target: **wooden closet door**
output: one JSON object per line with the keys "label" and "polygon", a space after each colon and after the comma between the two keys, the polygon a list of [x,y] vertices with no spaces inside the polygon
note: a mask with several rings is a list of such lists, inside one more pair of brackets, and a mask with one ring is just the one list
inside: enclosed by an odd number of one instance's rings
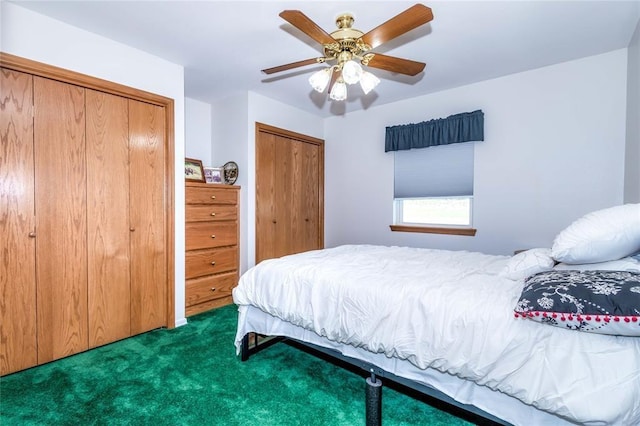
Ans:
{"label": "wooden closet door", "polygon": [[316,249],[323,247],[323,198],[324,166],[323,145],[321,140],[270,126],[258,124],[256,135],[256,263],[266,259]]}
{"label": "wooden closet door", "polygon": [[280,226],[278,230],[283,246],[280,251],[279,256],[321,248],[322,244],[320,224],[320,211],[321,181],[319,152],[321,148],[316,144],[310,143],[292,138],[277,137],[276,156],[284,169],[276,173],[277,189],[276,193],[282,193],[287,194],[276,198]]}
{"label": "wooden closet door", "polygon": [[86,94],[87,165],[88,293],[89,348],[98,346],[130,336],[130,300],[129,159],[128,100],[121,97],[87,89]]}
{"label": "wooden closet door", "polygon": [[34,119],[35,173],[37,307],[38,362],[43,363],[88,349],[87,328],[87,261],[85,107],[84,88],[39,77],[34,77],[34,102],[36,114]]}
{"label": "wooden closet door", "polygon": [[34,204],[33,125],[33,85],[31,75],[3,69],[0,76],[0,203],[0,292],[2,299],[0,303],[0,376],[37,365],[36,326],[35,240],[33,237],[35,229]]}
{"label": "wooden closet door", "polygon": [[164,154],[165,124],[164,120],[165,114],[163,107],[132,100],[129,100],[130,170],[130,216],[131,238],[131,333],[136,334],[166,325],[166,286],[165,217],[164,180],[165,159]]}

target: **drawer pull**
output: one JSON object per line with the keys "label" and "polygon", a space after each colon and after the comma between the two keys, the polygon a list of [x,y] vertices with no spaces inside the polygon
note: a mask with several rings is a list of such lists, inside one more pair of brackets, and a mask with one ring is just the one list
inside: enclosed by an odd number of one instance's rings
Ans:
{"label": "drawer pull", "polygon": [[213,287],[211,288],[211,292],[214,292],[216,289],[217,288]]}
{"label": "drawer pull", "polygon": [[217,196],[213,195],[212,194],[211,199],[216,199],[216,197]]}
{"label": "drawer pull", "polygon": [[36,233],[34,232],[29,232],[28,236],[31,238],[35,238],[36,237]]}
{"label": "drawer pull", "polygon": [[211,238],[214,239],[217,237],[215,235],[211,235]]}
{"label": "drawer pull", "polygon": [[216,216],[216,213],[214,212],[210,214],[212,215],[210,216]]}
{"label": "drawer pull", "polygon": [[216,262],[214,261],[212,261],[211,264],[213,266],[215,266]]}

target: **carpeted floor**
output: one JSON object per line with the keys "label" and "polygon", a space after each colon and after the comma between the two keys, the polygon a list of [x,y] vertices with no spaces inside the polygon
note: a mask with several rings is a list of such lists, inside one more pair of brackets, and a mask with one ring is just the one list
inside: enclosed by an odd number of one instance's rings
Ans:
{"label": "carpeted floor", "polygon": [[[47,364],[0,378],[0,425],[228,425],[365,425],[364,379],[358,375],[284,344],[280,343],[251,357],[249,361],[242,363],[235,354],[234,341],[237,311],[235,306],[228,306],[189,318],[189,324],[172,330],[157,330]],[[385,386],[382,409],[384,425],[465,425],[469,423]]]}

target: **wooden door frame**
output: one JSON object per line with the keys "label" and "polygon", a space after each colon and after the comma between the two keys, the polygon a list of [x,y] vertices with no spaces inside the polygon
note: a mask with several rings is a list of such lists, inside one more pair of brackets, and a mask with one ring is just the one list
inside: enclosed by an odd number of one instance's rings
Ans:
{"label": "wooden door frame", "polygon": [[[320,247],[324,247],[324,140],[303,134],[259,122],[255,122],[255,131],[254,152],[257,152],[257,147],[260,133],[269,133],[278,136],[297,140],[302,142],[316,145],[320,147],[319,154],[319,177],[318,188],[319,192],[318,205],[318,210],[319,228],[318,230]],[[254,260],[257,264],[258,258],[257,241],[254,242],[255,249]],[[257,214],[255,215],[254,226],[256,230],[255,234],[257,240]],[[256,214],[257,212],[258,194],[257,195],[257,187],[255,192]],[[256,178],[258,173],[257,168],[257,155],[256,155],[254,167],[256,170]]]}
{"label": "wooden door frame", "polygon": [[167,279],[166,286],[166,328],[175,328],[175,241],[174,192],[175,180],[174,161],[175,157],[174,100],[166,97],[105,80],[6,53],[0,51],[0,67],[9,69],[80,86],[164,107],[165,111],[165,131],[164,152],[165,156],[164,175],[164,199],[166,262]]}

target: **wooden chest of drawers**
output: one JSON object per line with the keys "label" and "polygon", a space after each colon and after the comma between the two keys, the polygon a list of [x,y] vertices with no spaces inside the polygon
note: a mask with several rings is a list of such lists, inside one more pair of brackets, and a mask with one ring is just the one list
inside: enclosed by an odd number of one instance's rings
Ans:
{"label": "wooden chest of drawers", "polygon": [[186,289],[185,300],[187,316],[232,303],[231,291],[237,284],[239,276],[239,186],[186,182],[186,203],[185,219],[186,251],[185,265],[186,279]]}

